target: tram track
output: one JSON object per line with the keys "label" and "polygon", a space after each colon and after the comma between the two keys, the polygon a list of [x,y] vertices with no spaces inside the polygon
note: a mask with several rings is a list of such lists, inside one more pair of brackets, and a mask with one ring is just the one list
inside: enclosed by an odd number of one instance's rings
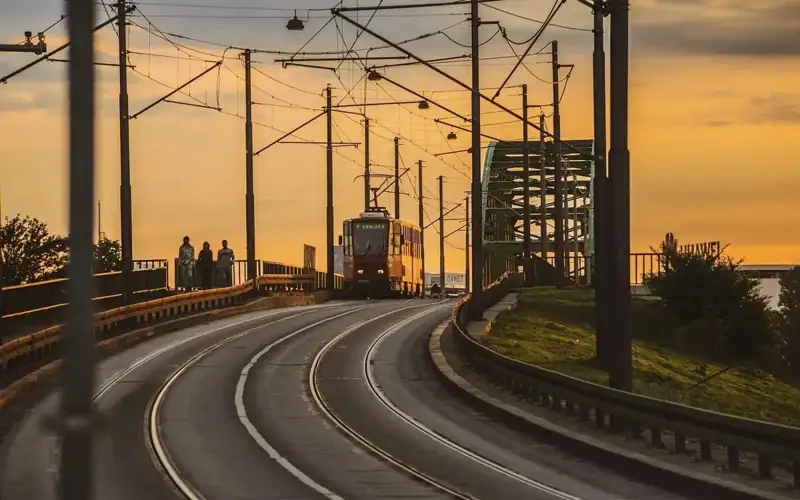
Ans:
{"label": "tram track", "polygon": [[[436,312],[437,308],[433,307],[401,321],[382,331],[369,345],[362,358],[362,373],[370,394],[388,411],[414,429],[444,447],[494,472],[512,479],[550,497],[562,500],[582,500],[580,498],[541,482],[528,477],[470,450],[426,426],[394,404],[381,388],[376,378],[374,367],[375,353],[385,339],[425,316]],[[312,362],[309,379],[309,389],[315,401],[323,412],[340,430],[369,451],[429,485],[459,500],[478,500],[476,497],[427,473],[396,457],[362,435],[352,426],[346,423],[325,400],[317,382],[319,366],[326,354],[349,335],[367,325],[357,324],[340,334],[325,345],[317,354]]]}

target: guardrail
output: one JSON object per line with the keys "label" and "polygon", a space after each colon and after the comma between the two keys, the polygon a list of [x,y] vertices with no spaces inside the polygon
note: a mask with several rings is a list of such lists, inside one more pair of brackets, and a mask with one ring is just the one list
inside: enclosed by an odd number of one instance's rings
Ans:
{"label": "guardrail", "polygon": [[[94,314],[94,334],[96,342],[112,336],[121,330],[138,328],[150,324],[183,315],[236,305],[242,302],[249,293],[255,290],[263,290],[268,283],[286,277],[262,276],[256,280],[255,287],[252,281],[231,287],[186,293],[112,309]],[[20,365],[35,362],[58,353],[61,346],[62,334],[62,325],[57,325],[10,341],[0,346],[0,377],[19,369]],[[310,282],[312,277],[298,277]]]}
{"label": "guardrail", "polygon": [[[457,304],[450,321],[458,354],[491,379],[538,402],[541,406],[567,412],[585,421],[592,420],[597,428],[626,426],[636,436],[641,438],[643,428],[648,428],[652,446],[663,446],[663,436],[666,431],[672,434],[675,453],[687,453],[687,440],[691,438],[699,442],[699,461],[712,460],[712,444],[727,448],[727,470],[739,471],[741,451],[757,454],[758,475],[762,478],[771,478],[775,460],[790,462],[794,488],[800,488],[800,429],[723,414],[617,390],[578,379],[504,356],[472,338],[466,331],[471,304],[468,296]],[[515,286],[518,276],[507,274],[487,289],[486,309],[495,304]]]}

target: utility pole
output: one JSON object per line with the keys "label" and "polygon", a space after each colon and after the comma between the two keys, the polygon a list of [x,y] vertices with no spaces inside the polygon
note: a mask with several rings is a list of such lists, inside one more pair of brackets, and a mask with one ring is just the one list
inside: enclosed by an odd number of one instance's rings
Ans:
{"label": "utility pole", "polygon": [[558,45],[557,41],[552,41],[552,80],[554,113],[553,118],[554,152],[555,200],[554,205],[555,224],[554,241],[555,265],[557,277],[557,288],[563,288],[565,283],[564,248],[563,180],[561,154],[561,138],[559,76]]}
{"label": "utility pole", "polygon": [[613,322],[609,329],[613,334],[613,353],[610,374],[610,387],[627,391],[632,391],[630,264],[630,158],[628,140],[629,6],[629,0],[609,0],[608,4],[611,17],[610,28],[610,89],[611,111],[610,115],[611,143],[609,154],[609,178],[613,233],[611,241],[611,281],[613,300],[613,309],[610,316]]}
{"label": "utility pole", "polygon": [[465,213],[466,217],[465,226],[465,285],[466,293],[469,293],[470,287],[470,215],[469,194],[465,198]]}
{"label": "utility pole", "polygon": [[545,117],[543,111],[539,117],[539,125],[540,133],[539,150],[540,154],[539,158],[540,162],[540,208],[541,223],[540,230],[541,252],[542,259],[546,262],[548,253],[547,247],[548,241],[546,195],[546,175],[547,159],[545,137],[544,133]]}
{"label": "utility pole", "polygon": [[245,78],[246,119],[245,124],[246,146],[246,229],[247,251],[247,281],[256,279],[255,218],[254,178],[253,165],[253,140],[252,107],[251,62],[251,51],[247,48],[244,52]]}
{"label": "utility pole", "polygon": [[443,184],[443,176],[438,176],[439,190],[439,216],[440,256],[440,280],[441,296],[444,297],[445,285],[445,253],[444,255],[445,247],[444,218]]}
{"label": "utility pole", "polygon": [[370,187],[371,183],[370,178],[370,121],[365,113],[364,120],[364,132],[365,136],[364,151],[365,156],[364,173],[364,203],[365,211],[369,210],[371,196]]}
{"label": "utility pole", "polygon": [[594,206],[594,237],[595,245],[592,266],[594,270],[596,349],[598,365],[607,371],[610,366],[609,359],[610,325],[609,312],[614,310],[612,305],[613,293],[609,279],[611,230],[609,206],[609,183],[606,165],[606,89],[603,12],[603,2],[595,1],[593,12],[594,16],[593,87],[594,139],[594,185],[592,201]]}
{"label": "utility pole", "polygon": [[531,270],[531,246],[530,187],[530,166],[528,132],[528,103],[527,84],[522,84],[522,110],[523,142],[522,146],[523,162],[523,176],[524,180],[523,191],[523,267],[525,286],[532,286],[532,282],[533,276]]}
{"label": "utility pole", "polygon": [[400,182],[399,159],[399,138],[395,136],[394,141],[394,177],[395,211],[394,215],[396,219],[400,219]]}
{"label": "utility pole", "polygon": [[326,154],[326,198],[327,202],[326,211],[326,224],[327,238],[326,242],[327,250],[327,265],[326,288],[331,296],[334,292],[334,282],[335,278],[334,267],[334,218],[333,195],[333,144],[332,95],[331,86],[327,84],[326,91],[326,133],[327,137]]}
{"label": "utility pole", "polygon": [[60,435],[61,452],[58,497],[63,500],[89,500],[93,499],[93,428],[95,424],[92,401],[95,388],[95,339],[93,334],[92,271],[95,163],[95,89],[93,32],[96,8],[95,2],[87,0],[73,0],[65,3],[68,29],[67,38],[71,41],[70,60],[68,67],[69,131],[69,227],[70,264],[68,269],[69,297],[62,346],[63,364],[60,377],[63,383],[59,418],[53,427]]}
{"label": "utility pole", "polygon": [[97,218],[97,241],[98,246],[101,244],[102,240],[102,231],[101,208],[101,203],[102,202],[98,201],[97,206],[98,213]]}
{"label": "utility pole", "polygon": [[425,249],[424,226],[425,228],[424,219],[424,212],[423,177],[423,161],[419,159],[418,164],[418,220],[420,231],[420,241],[421,273],[423,285],[422,288],[422,296],[424,296],[425,268]]}
{"label": "utility pole", "polygon": [[133,249],[132,196],[130,162],[130,138],[129,127],[130,123],[127,74],[127,11],[126,0],[118,0],[117,4],[118,26],[119,96],[120,167],[120,177],[121,181],[120,190],[121,238],[123,295],[123,303],[128,304],[132,301],[133,295],[132,279],[133,267]]}
{"label": "utility pole", "polygon": [[480,120],[481,108],[479,46],[479,28],[481,23],[479,16],[479,0],[471,0],[471,71],[472,75],[471,100],[472,147],[471,178],[472,218],[472,302],[476,307],[470,307],[470,314],[473,319],[482,319],[482,294],[483,272],[483,240],[482,213],[483,203],[481,177],[481,149],[480,144],[481,134]]}

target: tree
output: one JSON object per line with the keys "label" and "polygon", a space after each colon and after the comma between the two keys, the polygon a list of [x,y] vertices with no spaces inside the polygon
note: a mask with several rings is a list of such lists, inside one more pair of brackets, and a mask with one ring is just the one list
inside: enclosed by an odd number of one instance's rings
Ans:
{"label": "tree", "polygon": [[662,299],[662,303],[669,313],[685,324],[704,324],[703,329],[692,329],[696,334],[704,336],[693,340],[707,344],[708,350],[719,349],[720,356],[728,361],[749,361],[759,356],[772,339],[767,297],[761,296],[759,281],[739,271],[739,262],[724,254],[725,250],[694,253],[681,253],[675,243],[670,244],[662,244],[658,252],[662,254],[663,273],[649,277],[645,280],[652,293]]}
{"label": "tree", "polygon": [[2,285],[10,286],[51,279],[59,275],[66,266],[68,259],[68,245],[67,238],[49,233],[46,223],[29,216],[22,217],[18,214],[10,219],[6,217],[4,223],[0,225],[0,250],[2,261]]}
{"label": "tree", "polygon": [[781,339],[782,355],[791,368],[800,365],[800,266],[795,266],[788,273],[781,277],[779,281],[781,288],[779,299],[779,330]]}
{"label": "tree", "polygon": [[94,272],[95,274],[117,271],[122,271],[122,254],[121,243],[117,240],[111,240],[104,237],[94,249]]}

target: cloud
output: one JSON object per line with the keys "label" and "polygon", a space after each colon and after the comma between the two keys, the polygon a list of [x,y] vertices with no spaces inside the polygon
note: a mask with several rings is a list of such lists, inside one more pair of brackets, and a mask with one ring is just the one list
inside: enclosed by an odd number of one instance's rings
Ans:
{"label": "cloud", "polygon": [[668,7],[660,0],[661,5],[645,8],[641,21],[632,25],[632,34],[635,50],[642,50],[704,55],[720,55],[766,57],[791,57],[800,56],[800,4],[778,3],[754,5],[740,0],[710,0],[694,2],[693,8],[684,8],[680,17],[664,16]]}
{"label": "cloud", "polygon": [[776,122],[794,124],[800,124],[800,95],[784,94],[772,94],[765,96],[755,97],[750,100],[750,105],[753,110],[752,115],[757,122],[768,122],[772,123]]}

